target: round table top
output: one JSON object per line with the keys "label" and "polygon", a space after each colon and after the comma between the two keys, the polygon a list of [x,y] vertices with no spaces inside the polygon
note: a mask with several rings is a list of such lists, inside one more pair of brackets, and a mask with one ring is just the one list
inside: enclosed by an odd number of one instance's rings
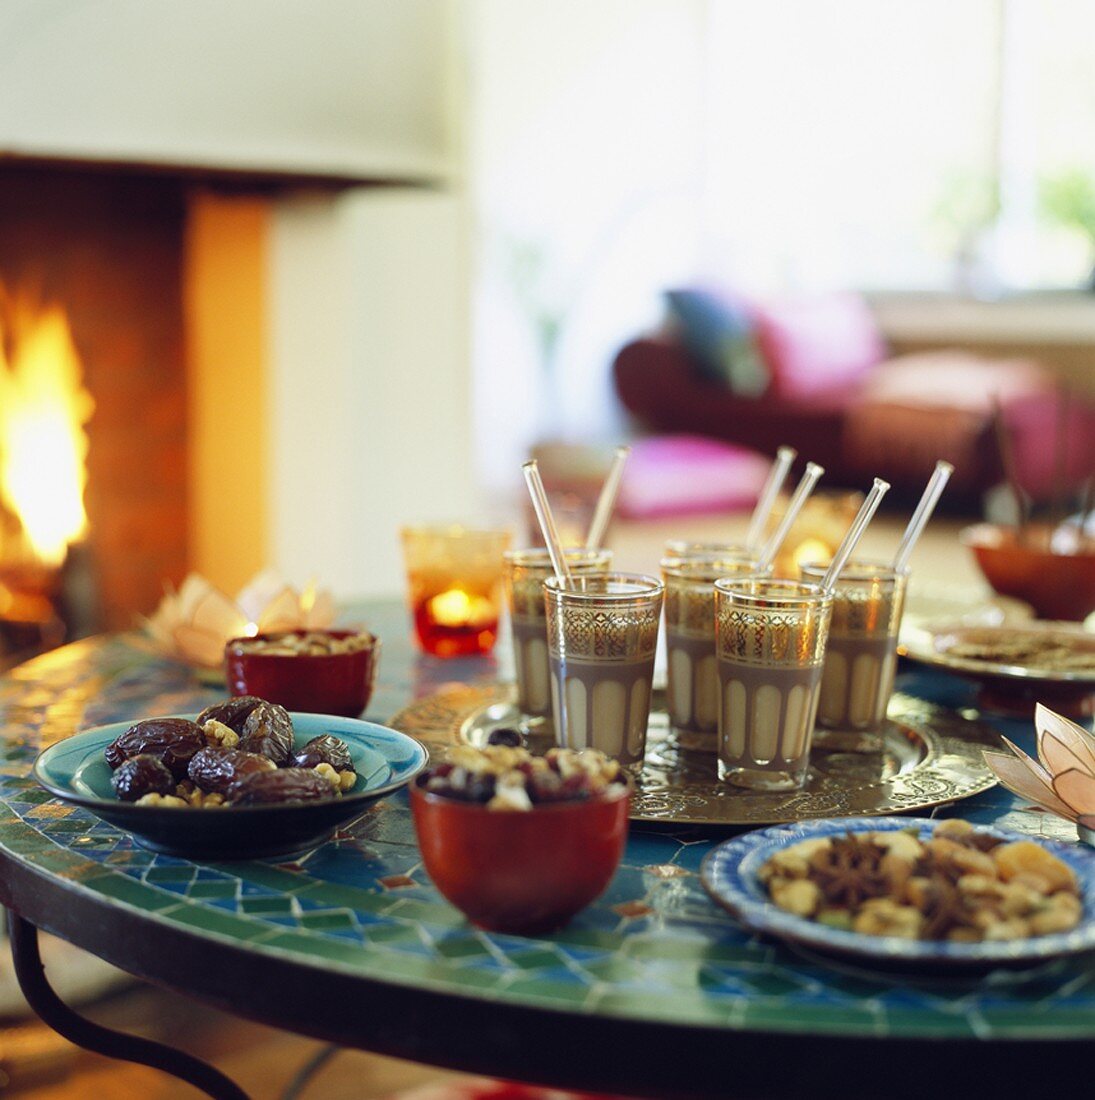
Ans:
{"label": "round table top", "polygon": [[[728,831],[634,825],[622,864],[606,893],[558,934],[529,938],[478,931],[437,894],[423,870],[404,793],[385,799],[319,849],[294,862],[196,863],[153,853],[91,813],[51,798],[28,774],[37,751],[72,732],[107,722],[195,710],[224,696],[179,664],[159,658],[136,636],[119,634],[79,642],[30,661],[0,679],[3,754],[0,769],[0,897],[29,920],[142,975],[250,1016],[325,1038],[476,1070],[599,1086],[628,1082],[632,1090],[657,1093],[677,1079],[683,1092],[704,1090],[705,1072],[680,1063],[715,1038],[767,1040],[775,1051],[808,1035],[836,1045],[853,1038],[915,1043],[927,1039],[1061,1041],[1095,1037],[1095,974],[1088,959],[1061,961],[1032,972],[997,972],[962,978],[874,973],[810,958],[745,932],[707,898],[698,874],[701,859]],[[442,661],[414,654],[401,606],[366,605],[363,618],[385,641],[379,683],[367,716],[383,722],[408,703],[454,682],[489,685],[506,675],[495,658]],[[1071,825],[1022,807],[1007,791],[997,788],[938,812],[1054,838],[1076,837]],[[969,688],[945,676],[903,672],[900,689],[953,707],[970,706]],[[623,1043],[631,1053],[603,1053],[599,1069],[560,1068],[559,1042],[572,1051]],[[998,729],[1032,750],[1030,723],[992,720]],[[542,1060],[528,1043],[531,1026]]]}

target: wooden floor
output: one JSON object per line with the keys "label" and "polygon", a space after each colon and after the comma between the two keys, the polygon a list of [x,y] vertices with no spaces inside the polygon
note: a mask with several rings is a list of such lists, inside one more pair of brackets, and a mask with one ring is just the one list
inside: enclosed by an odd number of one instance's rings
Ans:
{"label": "wooden floor", "polygon": [[[160,1039],[209,1061],[229,1076],[255,1100],[276,1100],[303,1067],[324,1048],[324,1044],[225,1015],[179,996],[139,984],[86,1012],[98,1022],[133,1033]],[[0,1076],[0,1095],[16,1095],[27,1100],[191,1100],[199,1095],[194,1089],[149,1068],[126,1064],[76,1050],[35,1022],[0,1030],[0,1073],[7,1069],[13,1078],[9,1084]],[[462,1075],[357,1051],[342,1050],[324,1064],[298,1095],[305,1100],[371,1100],[389,1097],[427,1083],[457,1079]]]}

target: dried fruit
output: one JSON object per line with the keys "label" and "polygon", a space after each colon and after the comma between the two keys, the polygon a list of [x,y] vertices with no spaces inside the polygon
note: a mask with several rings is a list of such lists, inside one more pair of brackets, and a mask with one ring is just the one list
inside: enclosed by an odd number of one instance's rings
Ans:
{"label": "dried fruit", "polygon": [[347,744],[334,736],[325,734],[316,737],[307,742],[302,748],[294,753],[292,759],[293,766],[304,768],[313,768],[322,763],[328,764],[337,772],[353,770],[353,763]]}
{"label": "dried fruit", "polygon": [[237,696],[226,701],[212,705],[206,708],[198,715],[197,723],[202,726],[208,721],[214,720],[222,723],[232,729],[238,734],[242,732],[244,724],[250,714],[263,700],[254,696]]}
{"label": "dried fruit", "polygon": [[287,710],[279,705],[261,700],[249,713],[241,731],[240,750],[257,753],[268,757],[280,766],[287,763],[293,748],[293,730],[292,721]]}
{"label": "dried fruit", "polygon": [[491,730],[487,738],[487,744],[514,747],[521,747],[524,742],[523,736],[519,730],[507,727],[500,727]]}
{"label": "dried fruit", "polygon": [[116,795],[122,800],[134,802],[148,794],[173,794],[175,789],[175,779],[168,767],[157,757],[150,754],[139,754],[122,762],[114,772],[110,780]]}
{"label": "dried fruit", "polygon": [[236,749],[221,750],[209,747],[199,751],[190,761],[188,775],[193,784],[205,791],[223,793],[236,781],[255,772],[272,771],[276,769],[275,763],[266,756]]}
{"label": "dried fruit", "polygon": [[185,778],[190,758],[207,744],[201,726],[186,719],[169,717],[148,719],[134,724],[105,749],[104,754],[108,764],[115,769],[125,760],[140,754],[150,754],[161,760],[176,778]]}
{"label": "dried fruit", "polygon": [[1021,874],[1037,875],[1047,881],[1051,892],[1059,890],[1077,891],[1076,876],[1069,866],[1033,841],[1022,840],[1003,845],[993,850],[992,855],[1001,878],[1007,881]]}
{"label": "dried fruit", "polygon": [[336,797],[336,793],[327,779],[312,770],[299,768],[284,768],[275,770],[250,773],[232,784],[225,793],[228,801],[234,805],[276,804],[299,801],[315,801]]}

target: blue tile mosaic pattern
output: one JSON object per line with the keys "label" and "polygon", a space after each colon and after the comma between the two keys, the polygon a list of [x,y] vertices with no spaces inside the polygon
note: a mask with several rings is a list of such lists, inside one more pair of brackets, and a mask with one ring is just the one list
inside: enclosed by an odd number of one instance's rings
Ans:
{"label": "blue tile mosaic pattern", "polygon": [[[29,662],[0,680],[4,743],[0,759],[0,846],[6,855],[116,906],[143,911],[259,955],[278,952],[322,971],[335,969],[395,983],[426,986],[466,997],[726,1029],[755,1028],[792,1032],[989,1038],[1095,1036],[1095,969],[1089,961],[1056,962],[1032,972],[996,972],[966,979],[889,975],[829,963],[747,935],[707,898],[697,874],[701,859],[727,832],[634,826],[622,866],[606,894],[557,935],[529,938],[477,931],[436,893],[422,869],[405,795],[384,800],[326,845],[294,863],[199,864],[151,853],[89,812],[56,802],[28,777],[37,749],[76,730],[112,721],[201,708],[222,695],[179,665],[156,658],[138,637],[121,636],[85,641]],[[351,619],[365,622],[385,640],[379,683],[366,717],[382,722],[408,703],[454,682],[491,683],[508,672],[492,659],[438,660],[414,655],[402,606],[387,603],[367,606]],[[1025,807],[999,788],[940,812],[1069,840],[1071,827]],[[918,672],[904,672],[900,689],[959,709],[972,707],[970,691],[958,681]],[[1034,739],[1024,723],[1000,721],[996,727],[1030,750]]]}

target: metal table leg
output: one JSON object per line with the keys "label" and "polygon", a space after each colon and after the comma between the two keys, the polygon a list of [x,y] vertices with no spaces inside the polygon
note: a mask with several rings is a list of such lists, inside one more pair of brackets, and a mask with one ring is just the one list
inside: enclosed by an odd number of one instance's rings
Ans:
{"label": "metal table leg", "polygon": [[227,1077],[211,1066],[189,1055],[157,1042],[104,1028],[73,1012],[58,997],[47,981],[38,946],[38,928],[9,910],[8,923],[14,967],[19,984],[30,1006],[43,1021],[66,1039],[81,1047],[112,1058],[146,1065],[183,1080],[216,1100],[249,1100],[248,1096]]}

